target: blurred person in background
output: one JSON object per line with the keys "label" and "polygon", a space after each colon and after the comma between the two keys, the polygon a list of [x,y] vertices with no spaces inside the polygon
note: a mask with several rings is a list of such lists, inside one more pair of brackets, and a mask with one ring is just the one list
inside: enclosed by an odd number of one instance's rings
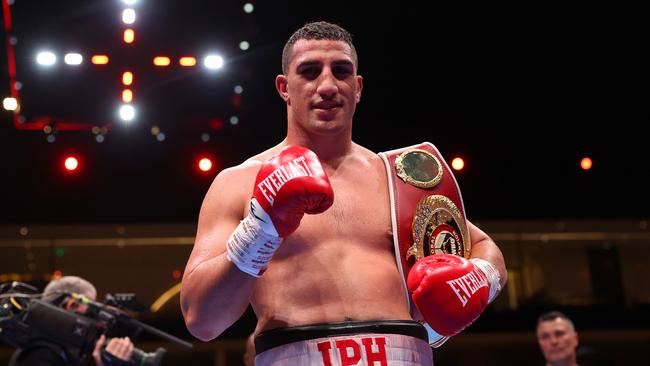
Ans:
{"label": "blurred person in background", "polygon": [[577,361],[576,350],[579,343],[579,339],[573,323],[566,315],[558,311],[551,311],[541,315],[538,319],[536,333],[537,339],[541,350],[546,361],[546,366],[578,366]]}
{"label": "blurred person in background", "polygon": [[[94,285],[81,277],[73,276],[64,276],[53,280],[45,287],[41,299],[63,308],[68,311],[83,314],[87,311],[87,306],[77,299],[68,296],[59,303],[54,304],[62,293],[79,294],[91,300],[96,300],[97,292]],[[50,342],[42,341],[16,351],[13,355],[9,365],[14,366],[53,366],[77,364],[68,354],[64,346]],[[108,366],[103,362],[101,349],[105,346],[104,358],[110,360],[110,365],[127,365],[130,359],[133,348],[133,344],[128,337],[122,338],[111,338],[107,343],[105,336],[101,335],[98,339],[92,353],[92,358],[95,366]]]}

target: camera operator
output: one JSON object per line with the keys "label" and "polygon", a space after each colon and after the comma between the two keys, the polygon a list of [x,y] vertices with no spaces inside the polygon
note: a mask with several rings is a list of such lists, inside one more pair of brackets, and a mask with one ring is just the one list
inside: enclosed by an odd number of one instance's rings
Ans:
{"label": "camera operator", "polygon": [[[51,342],[41,341],[16,351],[8,365],[13,366],[27,366],[36,365],[53,366],[74,364],[74,360],[70,358],[63,346]],[[64,276],[50,282],[46,287],[42,295],[42,300],[52,303],[59,299],[61,293],[75,293],[86,297],[91,300],[96,300],[97,292],[93,284],[82,278],[75,276]],[[111,338],[106,345],[105,352],[111,360],[116,359],[111,365],[119,365],[121,361],[129,362],[133,348],[133,344],[128,337],[123,338]],[[82,314],[87,311],[87,306],[79,301],[67,296],[61,303],[54,304],[67,310]],[[106,342],[105,336],[101,335],[95,345],[92,355],[95,366],[106,366],[102,360],[101,351]]]}

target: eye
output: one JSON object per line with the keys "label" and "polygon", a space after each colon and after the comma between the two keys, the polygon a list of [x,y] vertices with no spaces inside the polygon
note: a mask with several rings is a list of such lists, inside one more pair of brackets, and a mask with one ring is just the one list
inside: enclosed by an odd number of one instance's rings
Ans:
{"label": "eye", "polygon": [[312,80],[316,79],[319,75],[321,71],[320,67],[314,66],[307,66],[309,67],[302,68],[298,70],[298,74],[302,76],[304,78],[308,80]]}
{"label": "eye", "polygon": [[338,66],[334,66],[332,70],[337,79],[344,79],[352,75],[353,71],[352,67],[350,66],[345,65],[342,65]]}

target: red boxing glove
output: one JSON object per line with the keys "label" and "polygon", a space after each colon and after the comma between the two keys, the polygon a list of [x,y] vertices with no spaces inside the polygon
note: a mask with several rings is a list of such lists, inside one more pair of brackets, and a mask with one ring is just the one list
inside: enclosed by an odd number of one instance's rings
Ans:
{"label": "red boxing glove", "polygon": [[261,167],[257,175],[253,194],[253,198],[270,218],[277,233],[281,237],[285,237],[297,229],[304,214],[315,214],[325,212],[333,203],[333,191],[328,178],[316,154],[309,149],[299,146],[288,146],[265,162]]}
{"label": "red boxing glove", "polygon": [[279,246],[283,238],[289,235],[297,229],[304,214],[316,214],[326,211],[333,203],[333,191],[328,178],[317,156],[311,150],[298,146],[288,146],[262,164],[256,178],[248,216],[242,220],[227,242],[227,257],[242,271],[256,277],[261,276],[266,269],[271,258]]}
{"label": "red boxing glove", "polygon": [[452,336],[458,333],[475,321],[500,290],[499,273],[489,262],[476,258],[468,260],[455,255],[443,254],[435,254],[417,261],[408,274],[407,285],[412,294],[412,298],[417,308],[434,331],[444,336]]}

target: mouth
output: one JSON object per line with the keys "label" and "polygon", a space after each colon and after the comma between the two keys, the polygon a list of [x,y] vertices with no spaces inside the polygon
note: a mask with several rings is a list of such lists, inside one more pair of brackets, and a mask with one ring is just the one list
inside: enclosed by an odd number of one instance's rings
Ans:
{"label": "mouth", "polygon": [[337,102],[321,102],[313,105],[313,109],[324,110],[332,110],[337,108],[341,108],[342,104]]}

